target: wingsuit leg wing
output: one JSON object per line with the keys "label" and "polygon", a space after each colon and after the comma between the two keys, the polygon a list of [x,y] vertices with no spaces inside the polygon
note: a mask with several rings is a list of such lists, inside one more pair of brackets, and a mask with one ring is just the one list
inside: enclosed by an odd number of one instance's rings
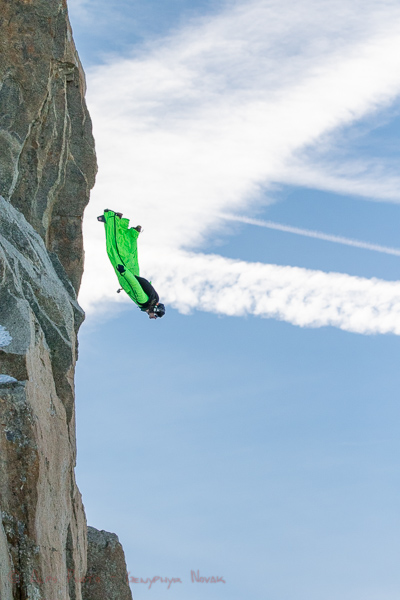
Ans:
{"label": "wingsuit leg wing", "polygon": [[120,285],[134,302],[139,306],[147,303],[149,298],[142,288],[136,276],[139,276],[139,270],[137,244],[137,240],[139,233],[135,228],[129,228],[129,219],[121,218],[113,211],[109,210],[104,212],[104,222],[105,226],[107,254],[118,278]]}

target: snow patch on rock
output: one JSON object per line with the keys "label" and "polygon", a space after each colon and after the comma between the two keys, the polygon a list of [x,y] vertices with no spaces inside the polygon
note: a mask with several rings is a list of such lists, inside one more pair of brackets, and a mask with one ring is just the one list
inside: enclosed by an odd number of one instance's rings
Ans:
{"label": "snow patch on rock", "polygon": [[12,338],[8,331],[1,325],[0,326],[0,348],[3,347],[7,346],[11,343],[12,339]]}
{"label": "snow patch on rock", "polygon": [[11,383],[15,383],[18,381],[15,378],[8,375],[2,374],[0,374],[0,385],[5,384]]}

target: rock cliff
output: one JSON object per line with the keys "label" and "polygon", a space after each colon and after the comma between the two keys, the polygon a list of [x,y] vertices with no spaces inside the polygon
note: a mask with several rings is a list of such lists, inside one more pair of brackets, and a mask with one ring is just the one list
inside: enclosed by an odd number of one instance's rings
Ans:
{"label": "rock cliff", "polygon": [[132,595],[129,587],[124,554],[122,547],[116,535],[89,527],[88,530],[88,567],[83,587],[83,600],[132,600]]}
{"label": "rock cliff", "polygon": [[[75,482],[74,471],[76,456],[74,390],[74,370],[77,357],[77,333],[84,317],[76,298],[83,270],[82,218],[96,174],[96,161],[90,120],[85,103],[85,77],[74,45],[65,0],[0,0],[0,369],[0,600],[95,600],[90,587],[83,591],[87,568],[92,569],[101,562],[101,550],[87,552],[87,527],[81,496]],[[120,590],[103,580],[109,598],[119,598]],[[108,549],[104,554],[105,565],[110,563]],[[125,581],[126,598],[131,598],[129,588]]]}

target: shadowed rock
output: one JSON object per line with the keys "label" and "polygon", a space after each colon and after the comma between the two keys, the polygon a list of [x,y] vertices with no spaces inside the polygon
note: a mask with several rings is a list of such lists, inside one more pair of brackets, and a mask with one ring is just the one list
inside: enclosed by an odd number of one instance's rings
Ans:
{"label": "shadowed rock", "polygon": [[132,594],[129,586],[125,558],[122,546],[119,542],[118,537],[114,534],[103,531],[99,531],[92,527],[88,527],[87,573],[82,588],[82,600],[132,600]]}

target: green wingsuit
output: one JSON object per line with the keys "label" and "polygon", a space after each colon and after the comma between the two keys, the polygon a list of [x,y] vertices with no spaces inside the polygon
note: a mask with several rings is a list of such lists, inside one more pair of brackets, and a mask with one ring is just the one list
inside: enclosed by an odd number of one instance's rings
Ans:
{"label": "green wingsuit", "polygon": [[[140,232],[133,228],[129,228],[129,219],[117,217],[114,211],[109,210],[104,212],[107,253],[112,264],[121,286],[133,301],[141,308],[149,301],[149,296],[145,293],[136,277],[139,277],[139,271],[137,241]],[[126,268],[122,274],[118,269],[118,264]]]}

